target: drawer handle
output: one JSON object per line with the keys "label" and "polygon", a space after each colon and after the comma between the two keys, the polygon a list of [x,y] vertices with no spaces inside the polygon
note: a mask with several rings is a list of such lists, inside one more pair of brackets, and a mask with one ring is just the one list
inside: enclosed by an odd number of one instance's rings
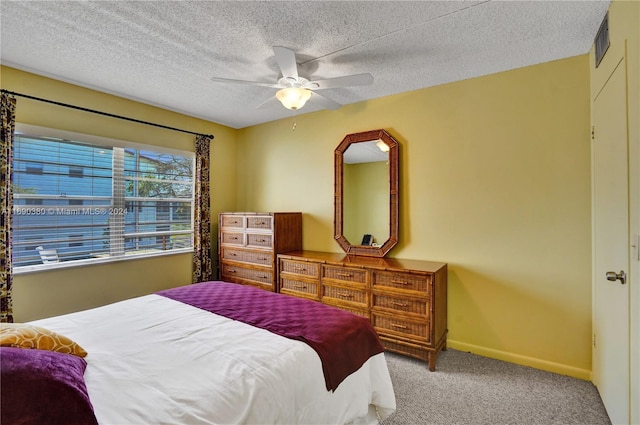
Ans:
{"label": "drawer handle", "polygon": [[404,329],[406,330],[407,328],[408,327],[404,325],[391,323],[390,326],[395,328]]}
{"label": "drawer handle", "polygon": [[237,273],[237,271],[233,269],[227,269],[227,272],[230,273]]}
{"label": "drawer handle", "polygon": [[392,305],[405,308],[409,306],[407,305],[409,304],[405,303],[391,302]]}
{"label": "drawer handle", "polygon": [[269,258],[263,257],[258,257],[257,259],[261,261],[265,261]]}
{"label": "drawer handle", "polygon": [[349,298],[353,298],[353,294],[345,293],[347,292],[341,292],[343,293],[339,293],[337,294],[341,297]]}
{"label": "drawer handle", "polygon": [[342,277],[351,277],[354,275],[350,273],[338,273],[335,275]]}
{"label": "drawer handle", "polygon": [[306,271],[306,268],[301,266],[293,266],[294,270],[299,271]]}
{"label": "drawer handle", "polygon": [[266,275],[261,275],[257,277],[264,279],[268,278],[268,276]]}
{"label": "drawer handle", "polygon": [[296,284],[292,285],[294,288],[301,289],[306,289],[307,287],[306,285],[300,284]]}
{"label": "drawer handle", "polygon": [[405,286],[410,284],[410,283],[406,281],[392,280],[391,282],[392,284],[401,285],[405,285]]}
{"label": "drawer handle", "polygon": [[265,239],[257,239],[257,242],[261,242],[262,243],[268,241]]}
{"label": "drawer handle", "polygon": [[237,240],[240,238],[233,236],[235,237],[229,237],[229,239],[233,240]]}
{"label": "drawer handle", "polygon": [[229,253],[229,256],[235,257],[238,255],[235,253]]}
{"label": "drawer handle", "polygon": [[260,222],[256,222],[256,225],[263,225],[267,223],[261,221]]}

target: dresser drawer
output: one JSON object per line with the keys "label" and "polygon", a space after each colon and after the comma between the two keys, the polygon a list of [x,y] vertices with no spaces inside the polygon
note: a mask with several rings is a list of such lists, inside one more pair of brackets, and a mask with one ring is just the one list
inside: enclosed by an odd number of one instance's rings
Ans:
{"label": "dresser drawer", "polygon": [[245,251],[245,261],[249,263],[268,266],[273,266],[273,253],[268,251],[263,252],[257,251]]}
{"label": "dresser drawer", "polygon": [[246,253],[245,251],[238,249],[230,248],[226,248],[226,247],[221,249],[221,259],[223,260],[236,261],[245,261]]}
{"label": "dresser drawer", "polygon": [[427,293],[430,288],[431,276],[419,275],[397,272],[391,272],[373,271],[373,288],[390,288],[417,291]]}
{"label": "dresser drawer", "polygon": [[357,304],[366,309],[367,307],[367,291],[364,289],[357,289],[341,287],[337,287],[329,285],[322,285],[322,302],[329,302],[330,299],[340,301],[347,302],[351,304]]}
{"label": "dresser drawer", "polygon": [[273,218],[270,216],[246,216],[246,226],[247,230],[273,230]]}
{"label": "dresser drawer", "polygon": [[220,218],[220,223],[221,227],[228,228],[244,228],[244,216],[222,214]]}
{"label": "dresser drawer", "polygon": [[372,312],[372,323],[377,332],[384,334],[393,334],[402,337],[429,342],[429,325],[427,321],[410,320],[403,317],[387,316]]}
{"label": "dresser drawer", "polygon": [[280,259],[280,273],[289,273],[298,275],[303,276],[318,278],[319,264],[315,263],[301,261],[297,261],[285,259]]}
{"label": "dresser drawer", "polygon": [[322,279],[331,279],[337,281],[356,283],[366,284],[367,280],[367,271],[363,269],[359,269],[343,267],[337,267],[324,265],[322,268]]}
{"label": "dresser drawer", "polygon": [[221,252],[221,259],[231,261],[243,262],[260,265],[269,266],[273,265],[273,253],[268,251],[251,251],[229,247],[222,247]]}
{"label": "dresser drawer", "polygon": [[223,262],[222,267],[222,276],[223,280],[228,280],[235,281],[235,279],[243,279],[250,280],[265,284],[272,285],[273,283],[273,275],[270,269],[259,270],[228,264]]}
{"label": "dresser drawer", "polygon": [[241,232],[234,232],[222,231],[220,235],[221,243],[224,244],[243,246],[244,244],[244,234]]}
{"label": "dresser drawer", "polygon": [[270,234],[248,233],[246,235],[246,246],[250,247],[269,248],[269,249],[273,247],[273,236]]}
{"label": "dresser drawer", "polygon": [[403,297],[391,296],[387,294],[374,292],[372,295],[373,298],[372,303],[374,309],[383,309],[415,314],[428,317],[429,308],[429,304],[428,300],[424,299]]}
{"label": "dresser drawer", "polygon": [[318,283],[316,282],[301,281],[285,277],[281,277],[280,282],[280,292],[298,296],[309,297],[318,300]]}
{"label": "dresser drawer", "polygon": [[323,301],[324,304],[343,310],[367,319],[370,319],[369,314],[367,309],[356,308],[349,306],[351,305],[333,303],[329,301]]}

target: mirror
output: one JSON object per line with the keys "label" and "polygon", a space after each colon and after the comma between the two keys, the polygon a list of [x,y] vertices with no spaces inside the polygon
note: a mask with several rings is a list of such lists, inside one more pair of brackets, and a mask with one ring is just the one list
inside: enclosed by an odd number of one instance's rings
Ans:
{"label": "mirror", "polygon": [[398,196],[399,150],[398,142],[384,130],[375,130],[366,132],[350,134],[344,138],[335,151],[334,237],[343,250],[349,255],[358,255],[374,257],[383,257],[398,243],[399,225],[398,218],[399,200]]}

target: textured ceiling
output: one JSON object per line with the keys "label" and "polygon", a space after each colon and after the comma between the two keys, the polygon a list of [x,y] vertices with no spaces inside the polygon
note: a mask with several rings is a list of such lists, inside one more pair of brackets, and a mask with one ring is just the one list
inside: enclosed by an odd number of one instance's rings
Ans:
{"label": "textured ceiling", "polygon": [[214,82],[211,77],[217,77],[273,83],[280,77],[271,47],[282,46],[295,50],[302,76],[318,79],[361,73],[372,73],[374,85],[322,90],[322,94],[342,104],[347,104],[587,53],[609,5],[609,1],[386,1],[365,2],[287,1],[17,1],[1,0],[1,41],[0,60],[2,64],[238,128],[317,110],[317,106],[309,104],[297,112],[289,111],[276,102],[260,109],[255,107],[275,94],[276,89]]}

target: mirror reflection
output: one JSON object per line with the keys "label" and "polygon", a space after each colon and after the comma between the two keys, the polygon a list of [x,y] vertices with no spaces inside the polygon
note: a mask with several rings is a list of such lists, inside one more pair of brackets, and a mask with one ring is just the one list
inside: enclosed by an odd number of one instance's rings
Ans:
{"label": "mirror reflection", "polygon": [[399,227],[398,223],[399,193],[398,173],[399,167],[399,146],[397,141],[383,129],[350,134],[345,137],[335,150],[335,169],[334,236],[336,241],[347,254],[375,257],[384,257],[398,242]]}
{"label": "mirror reflection", "polygon": [[389,153],[389,147],[382,140],[376,140],[351,144],[343,155],[343,234],[350,245],[367,245],[376,246],[389,239]]}

